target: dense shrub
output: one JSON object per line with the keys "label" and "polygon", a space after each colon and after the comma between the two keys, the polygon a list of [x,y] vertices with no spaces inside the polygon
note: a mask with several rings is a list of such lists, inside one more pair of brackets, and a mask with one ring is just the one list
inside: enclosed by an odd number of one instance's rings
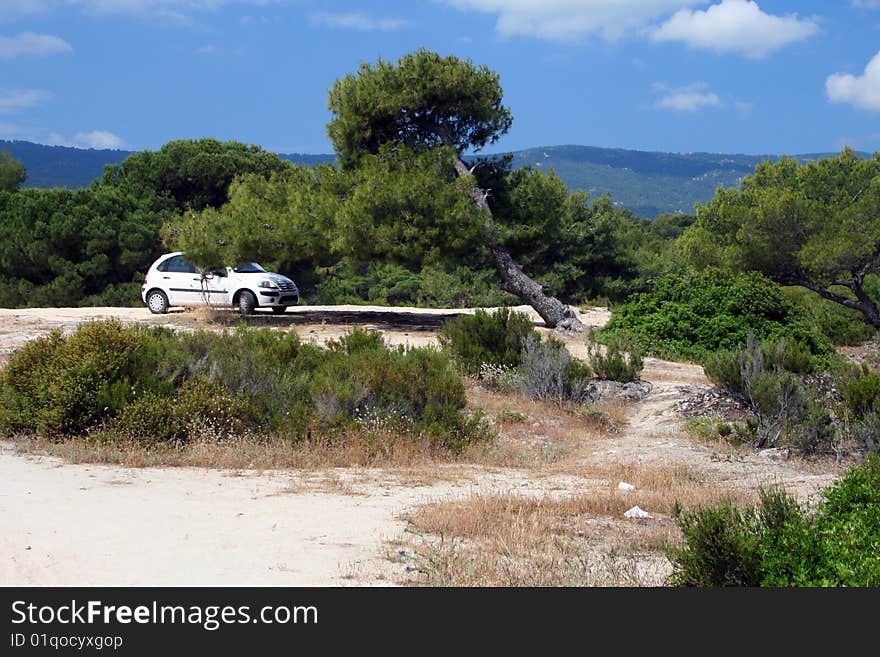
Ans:
{"label": "dense shrub", "polygon": [[699,359],[708,353],[734,349],[745,342],[748,333],[752,332],[761,340],[787,340],[806,346],[812,354],[829,354],[832,347],[825,337],[809,325],[796,307],[785,298],[780,287],[756,273],[742,274],[727,274],[713,269],[697,273],[670,274],[657,279],[650,291],[634,295],[627,303],[615,310],[608,324],[598,335],[603,342],[613,335],[626,336],[640,346],[646,354],[675,358]]}
{"label": "dense shrub", "polygon": [[539,338],[528,315],[505,308],[501,308],[492,313],[477,309],[474,315],[463,315],[445,323],[438,336],[442,346],[450,351],[459,367],[470,375],[477,376],[484,363],[509,367],[517,367],[521,361],[521,356],[529,336]]}
{"label": "dense shrub", "polygon": [[98,435],[107,439],[118,440],[131,440],[142,443],[182,443],[204,436],[220,439],[240,434],[244,431],[248,410],[246,405],[228,393],[224,387],[201,376],[194,376],[186,381],[172,397],[150,392],[140,396],[122,409],[119,415],[110,422],[108,431]]}
{"label": "dense shrub", "polygon": [[[862,316],[860,312],[822,298],[812,291],[801,287],[785,287],[784,295],[797,306],[810,325],[823,334],[834,345],[858,345],[870,340],[877,332],[862,321]],[[843,295],[849,294],[847,288],[840,288],[839,292]],[[866,288],[872,291],[873,286],[866,280]],[[872,294],[872,298],[880,298]]]}
{"label": "dense shrub", "polygon": [[683,545],[669,547],[666,552],[674,570],[669,581],[675,585],[698,586],[880,586],[880,552],[876,549],[880,540],[880,456],[872,455],[823,494],[823,499],[814,514],[806,513],[790,495],[777,489],[760,491],[761,503],[755,508],[739,509],[728,502],[686,513],[677,504],[672,514],[684,536]]}
{"label": "dense shrub", "polygon": [[738,437],[750,438],[760,447],[768,445],[788,445],[803,453],[810,453],[834,447],[837,433],[828,409],[812,390],[807,389],[796,374],[812,371],[813,360],[806,348],[786,340],[758,342],[754,335],[750,333],[744,347],[736,351],[722,351],[707,355],[703,360],[704,372],[711,381],[748,405],[755,422],[741,426]]}
{"label": "dense shrub", "polygon": [[860,418],[871,412],[880,412],[880,373],[870,371],[867,365],[860,367],[842,375],[838,383],[839,390],[851,413]]}
{"label": "dense shrub", "polygon": [[6,430],[32,430],[49,436],[81,433],[102,418],[113,416],[131,400],[136,393],[156,390],[159,386],[149,347],[150,335],[143,330],[124,327],[117,319],[87,323],[67,339],[58,332],[30,342],[13,354],[0,376],[0,386],[4,407],[0,420]]}
{"label": "dense shrub", "polygon": [[588,352],[590,365],[599,379],[628,383],[638,379],[643,368],[644,363],[639,348],[629,343],[620,336],[610,336],[604,349],[594,342],[588,343]]}
{"label": "dense shrub", "polygon": [[328,440],[362,428],[367,417],[409,439],[426,439],[440,448],[456,450],[488,435],[482,416],[467,413],[464,385],[447,354],[432,348],[388,348],[378,333],[356,330],[323,348],[301,343],[294,333],[240,328],[234,331],[179,333],[159,328],[125,327],[117,321],[88,323],[66,338],[59,331],[28,343],[14,354],[0,375],[0,429],[71,438],[96,430],[102,439],[127,439],[143,442],[185,442],[199,436],[222,438],[248,430],[296,439],[320,436]]}
{"label": "dense shrub", "polygon": [[588,366],[571,356],[563,343],[553,338],[543,341],[535,337],[530,337],[527,341],[522,353],[522,360],[519,370],[519,391],[531,398],[558,403],[566,401],[581,403],[588,399],[590,391],[589,384],[592,374]]}

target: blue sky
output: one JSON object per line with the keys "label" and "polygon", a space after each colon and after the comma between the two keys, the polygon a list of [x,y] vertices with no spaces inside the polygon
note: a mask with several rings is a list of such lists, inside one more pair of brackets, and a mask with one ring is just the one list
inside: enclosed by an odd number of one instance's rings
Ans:
{"label": "blue sky", "polygon": [[327,91],[337,78],[379,58],[391,60],[420,47],[469,59],[499,72],[514,126],[489,152],[565,144],[681,152],[700,151],[761,154],[835,151],[847,145],[871,152],[880,148],[880,0],[777,1],[723,0],[329,0],[0,0],[0,138],[97,148],[156,149],[171,139],[208,137],[252,143],[280,152],[329,153]]}

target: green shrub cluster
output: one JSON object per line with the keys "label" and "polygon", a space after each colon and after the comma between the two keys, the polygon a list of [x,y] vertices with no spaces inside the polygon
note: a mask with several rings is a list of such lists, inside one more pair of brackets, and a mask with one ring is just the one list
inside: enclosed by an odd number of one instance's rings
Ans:
{"label": "green shrub cluster", "polygon": [[880,373],[871,370],[864,364],[860,368],[852,367],[843,371],[837,380],[837,387],[843,398],[846,416],[849,421],[847,425],[849,436],[856,444],[867,450],[880,452]]}
{"label": "green shrub cluster", "polygon": [[530,398],[559,403],[569,401],[579,404],[589,400],[591,391],[589,384],[593,374],[586,364],[572,357],[563,343],[552,337],[543,341],[535,337],[530,337],[527,341],[522,353],[522,361],[518,369],[519,375],[518,390]]}
{"label": "green shrub cluster", "polygon": [[474,315],[463,315],[446,323],[439,333],[441,345],[450,352],[459,368],[467,374],[479,377],[490,384],[506,390],[519,392],[531,398],[558,403],[567,402],[582,403],[590,397],[592,372],[588,365],[572,356],[561,341],[551,337],[544,341],[534,328],[531,320],[526,314],[501,308],[492,314],[478,309]]}
{"label": "green shrub cluster", "polygon": [[802,453],[810,453],[833,448],[838,444],[838,433],[826,404],[810,389],[805,386],[798,375],[811,372],[815,362],[807,348],[787,340],[759,342],[751,332],[747,337],[745,346],[736,351],[720,351],[706,356],[703,360],[704,372],[711,381],[748,405],[751,415],[748,422],[736,426],[736,438],[755,442],[759,447],[787,445]]}
{"label": "green shrub cluster", "polygon": [[506,367],[519,367],[523,351],[530,336],[539,340],[540,336],[534,329],[531,319],[524,313],[513,311],[506,308],[500,308],[496,311],[491,313],[478,309],[473,315],[463,315],[445,323],[438,335],[441,345],[449,351],[461,369],[472,376],[479,375],[481,367],[485,363]]}
{"label": "green shrub cluster", "polygon": [[872,412],[880,412],[880,373],[872,371],[864,364],[862,367],[843,374],[838,384],[839,390],[851,413],[858,417],[862,417]]}
{"label": "green shrub cluster", "polygon": [[729,502],[685,513],[678,504],[673,510],[674,517],[684,536],[683,544],[669,547],[666,552],[674,570],[669,581],[675,585],[708,587],[725,586],[842,586],[875,587],[880,585],[880,470],[880,455],[871,455],[823,494],[823,499],[814,513],[805,512],[789,494],[777,489],[761,490],[759,506],[746,509],[738,508]]}
{"label": "green shrub cluster", "polygon": [[732,274],[710,269],[700,272],[673,273],[659,278],[649,291],[634,295],[627,303],[616,309],[607,325],[598,335],[603,342],[613,335],[622,335],[639,345],[645,353],[661,357],[699,360],[708,353],[738,348],[746,339],[748,333],[753,333],[761,340],[785,340],[806,346],[813,355],[828,355],[832,349],[827,339],[808,324],[798,309],[786,299],[780,287],[757,273]]}
{"label": "green shrub cluster", "polygon": [[591,367],[599,379],[628,383],[638,379],[643,368],[644,364],[640,348],[632,344],[620,335],[613,335],[608,338],[604,349],[595,342],[588,343],[588,356]]}
{"label": "green shrub cluster", "polygon": [[[876,331],[862,321],[862,315],[857,311],[825,299],[810,290],[800,287],[785,287],[784,291],[785,297],[799,308],[802,314],[812,326],[822,334],[834,345],[858,345],[868,341],[876,335]],[[871,298],[880,298],[876,293],[876,280],[865,280]],[[845,297],[850,292],[845,288],[831,288]],[[876,275],[867,278],[876,279]]]}
{"label": "green shrub cluster", "polygon": [[438,447],[456,450],[487,435],[483,418],[467,414],[463,382],[446,354],[434,348],[387,348],[378,333],[356,330],[323,348],[301,343],[294,333],[242,328],[221,333],[206,332],[176,333],[168,329],[127,326],[113,320],[85,324],[67,338],[59,332],[31,341],[15,353],[0,374],[0,428],[6,431],[30,432],[53,437],[75,437],[98,431],[103,439],[130,439],[142,442],[185,442],[198,436],[225,437],[249,431],[296,439],[313,437],[332,438],[377,422],[407,437],[428,439]]}

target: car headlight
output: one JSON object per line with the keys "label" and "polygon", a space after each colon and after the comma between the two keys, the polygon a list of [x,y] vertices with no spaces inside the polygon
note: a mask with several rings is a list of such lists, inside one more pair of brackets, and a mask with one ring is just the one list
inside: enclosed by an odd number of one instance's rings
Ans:
{"label": "car headlight", "polygon": [[258,283],[258,287],[265,288],[277,288],[277,285],[273,282],[269,280],[263,280]]}

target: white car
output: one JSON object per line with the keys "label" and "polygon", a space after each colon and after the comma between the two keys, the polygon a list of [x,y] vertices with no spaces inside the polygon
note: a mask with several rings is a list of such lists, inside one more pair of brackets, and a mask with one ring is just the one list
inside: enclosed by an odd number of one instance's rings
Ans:
{"label": "white car", "polygon": [[145,276],[142,288],[142,299],[152,313],[165,313],[171,306],[196,306],[203,305],[237,307],[243,315],[250,315],[255,308],[267,307],[277,314],[284,313],[288,306],[295,305],[299,302],[299,291],[295,283],[290,279],[275,273],[265,271],[259,264],[251,262],[237,266],[202,271],[183,257],[183,252],[174,252],[162,256],[153,263]]}

